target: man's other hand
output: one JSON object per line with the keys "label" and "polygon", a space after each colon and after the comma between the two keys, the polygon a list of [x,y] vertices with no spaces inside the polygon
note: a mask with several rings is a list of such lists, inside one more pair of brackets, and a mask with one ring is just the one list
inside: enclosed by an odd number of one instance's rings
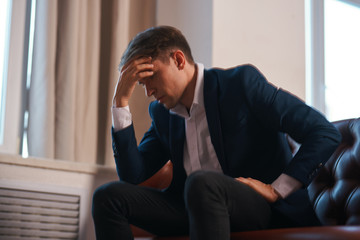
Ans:
{"label": "man's other hand", "polygon": [[280,197],[276,192],[274,188],[270,185],[272,184],[266,184],[258,180],[250,178],[246,178],[240,177],[235,179],[247,185],[253,189],[265,198],[265,200],[271,203],[272,203],[278,200]]}

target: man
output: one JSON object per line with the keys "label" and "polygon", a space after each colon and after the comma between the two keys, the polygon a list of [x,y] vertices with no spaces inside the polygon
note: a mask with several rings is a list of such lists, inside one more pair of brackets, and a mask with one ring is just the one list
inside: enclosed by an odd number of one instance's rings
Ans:
{"label": "man", "polygon": [[[131,41],[122,58],[120,65],[120,74],[113,100],[113,148],[118,174],[121,181],[110,183],[98,188],[93,198],[93,214],[97,239],[133,239],[129,224],[133,224],[157,235],[175,235],[190,234],[191,239],[229,239],[230,232],[280,227],[315,225],[319,224],[309,202],[306,187],[336,148],[340,139],[339,133],[323,116],[290,94],[269,84],[258,70],[248,64],[230,69],[204,69],[203,65],[194,62],[188,43],[180,31],[172,27],[163,26],[149,29],[139,34]],[[138,147],[136,142],[128,102],[137,83],[143,85],[148,96],[154,96],[156,100],[149,105],[149,112],[153,122]],[[161,168],[170,159],[173,164],[173,179],[169,188],[163,191],[137,186]],[[284,132],[303,145],[293,157],[286,140]]]}

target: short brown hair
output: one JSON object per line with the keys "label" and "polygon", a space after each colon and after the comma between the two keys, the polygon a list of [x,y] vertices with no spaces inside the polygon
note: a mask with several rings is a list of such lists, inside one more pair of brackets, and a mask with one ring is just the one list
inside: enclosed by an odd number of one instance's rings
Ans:
{"label": "short brown hair", "polygon": [[186,39],[183,35],[180,30],[170,26],[159,26],[150,28],[136,35],[130,42],[121,59],[119,67],[120,68],[133,59],[139,57],[145,57],[149,56],[156,60],[157,56],[163,60],[168,61],[168,55],[164,54],[170,54],[170,51],[175,50],[180,50],[184,53],[186,58],[189,63],[194,64],[194,60],[192,56],[190,47]]}

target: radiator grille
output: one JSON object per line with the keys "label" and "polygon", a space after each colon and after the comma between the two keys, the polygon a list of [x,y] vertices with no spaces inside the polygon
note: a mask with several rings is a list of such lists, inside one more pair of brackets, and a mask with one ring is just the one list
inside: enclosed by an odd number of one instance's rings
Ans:
{"label": "radiator grille", "polygon": [[0,188],[0,240],[17,240],[60,239],[78,239],[79,223],[80,196],[54,193],[4,188]]}

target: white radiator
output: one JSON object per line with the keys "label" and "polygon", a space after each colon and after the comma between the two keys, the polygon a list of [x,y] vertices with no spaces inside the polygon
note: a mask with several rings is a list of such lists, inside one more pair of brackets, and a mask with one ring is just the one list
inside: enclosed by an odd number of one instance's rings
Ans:
{"label": "white radiator", "polygon": [[0,187],[0,240],[25,240],[75,239],[79,238],[80,195],[72,194],[74,195],[34,190]]}

